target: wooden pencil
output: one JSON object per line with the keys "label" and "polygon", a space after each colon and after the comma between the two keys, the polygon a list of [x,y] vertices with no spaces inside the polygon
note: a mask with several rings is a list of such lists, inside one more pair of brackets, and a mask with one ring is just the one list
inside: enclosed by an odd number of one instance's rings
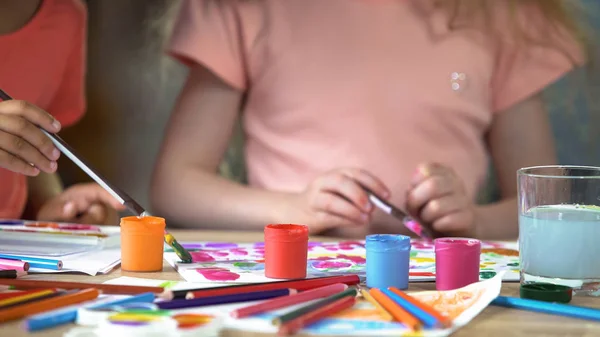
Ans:
{"label": "wooden pencil", "polygon": [[393,316],[380,304],[371,296],[367,290],[363,289],[360,290],[360,291],[363,298],[372,304],[377,310],[385,321],[393,321]]}
{"label": "wooden pencil", "polygon": [[43,290],[32,292],[33,293],[23,294],[18,296],[0,300],[0,308],[6,306],[18,303],[32,299],[55,293],[56,291],[52,289],[46,289],[48,290]]}
{"label": "wooden pencil", "polygon": [[272,322],[275,325],[281,325],[292,320],[302,316],[324,306],[346,297],[356,297],[358,291],[354,288],[350,288],[343,291],[325,298],[317,301],[313,303],[299,308],[274,318]]}
{"label": "wooden pencil", "polygon": [[342,283],[350,286],[355,285],[360,283],[360,279],[358,275],[351,275],[335,276],[318,278],[270,282],[244,285],[238,285],[226,287],[216,287],[193,290],[179,291],[172,292],[171,298],[177,298],[181,296],[182,292],[186,292],[185,298],[189,299],[213,296],[225,295],[248,292],[261,291],[280,289],[295,289],[298,291],[303,291],[337,283]]}
{"label": "wooden pencil", "polygon": [[293,334],[305,327],[325,318],[352,307],[356,301],[356,297],[344,297],[315,310],[307,313],[281,325],[278,330],[278,335],[288,335]]}
{"label": "wooden pencil", "polygon": [[31,315],[59,308],[80,303],[94,299],[98,297],[100,293],[97,289],[86,289],[75,293],[69,294],[22,305],[2,310],[0,310],[0,322],[5,322],[22,318]]}
{"label": "wooden pencil", "polygon": [[284,296],[288,296],[297,292],[293,289],[278,289],[274,290],[271,290],[227,295],[208,297],[186,300],[163,301],[156,304],[161,309],[180,309],[214,305],[218,305],[232,303],[237,303],[269,299]]}
{"label": "wooden pencil", "polygon": [[120,294],[131,295],[149,292],[156,293],[161,293],[165,290],[161,287],[133,286],[109,284],[102,284],[55,281],[27,280],[16,279],[0,279],[0,285],[4,285],[13,286],[18,289],[32,289],[41,288],[45,289],[52,288],[69,290],[70,289],[97,289],[103,293],[108,294]]}
{"label": "wooden pencil", "polygon": [[264,312],[282,308],[297,304],[303,303],[335,294],[346,290],[348,286],[344,284],[339,283],[331,285],[309,290],[299,293],[273,299],[256,304],[237,309],[231,312],[231,316],[235,318],[242,318]]}
{"label": "wooden pencil", "polygon": [[415,330],[419,330],[421,327],[421,322],[411,314],[407,311],[401,307],[391,299],[384,294],[381,290],[376,288],[372,288],[369,292],[372,297],[379,303],[399,322],[405,325],[410,329]]}
{"label": "wooden pencil", "polygon": [[441,314],[431,306],[404,292],[394,287],[390,287],[389,290],[403,299],[417,307],[426,312],[437,319],[443,326],[448,327],[452,325],[451,319]]}

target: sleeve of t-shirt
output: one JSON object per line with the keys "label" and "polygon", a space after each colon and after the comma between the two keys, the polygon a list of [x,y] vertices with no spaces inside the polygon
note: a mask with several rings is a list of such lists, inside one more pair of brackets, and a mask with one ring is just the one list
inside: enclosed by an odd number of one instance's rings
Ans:
{"label": "sleeve of t-shirt", "polygon": [[87,13],[85,5],[81,4],[77,11],[78,15],[76,22],[72,41],[67,60],[65,69],[56,92],[48,109],[61,123],[63,127],[70,126],[76,123],[84,114],[86,108],[85,87],[86,61],[87,17]]}
{"label": "sleeve of t-shirt", "polygon": [[167,46],[167,53],[188,67],[199,65],[206,67],[226,83],[237,89],[244,90],[247,86],[247,78],[245,66],[245,51],[239,9],[235,1],[187,0],[183,0],[173,27],[172,34]]}
{"label": "sleeve of t-shirt", "polygon": [[516,19],[520,21],[528,40],[519,40],[515,37],[504,37],[498,42],[497,61],[492,81],[493,99],[493,112],[503,111],[541,91],[559,79],[571,70],[585,63],[583,49],[574,37],[564,29],[560,29],[546,22],[538,11],[530,8],[521,12]]}

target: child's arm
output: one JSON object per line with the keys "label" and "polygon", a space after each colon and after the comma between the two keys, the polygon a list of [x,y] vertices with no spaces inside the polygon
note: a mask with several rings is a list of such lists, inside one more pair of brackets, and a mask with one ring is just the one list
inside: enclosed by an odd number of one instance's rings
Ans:
{"label": "child's arm", "polygon": [[158,158],[151,187],[151,200],[155,212],[172,220],[179,224],[191,224],[253,230],[258,229],[269,223],[279,222],[282,216],[282,205],[290,198],[289,194],[248,188],[218,176],[217,170],[231,138],[233,128],[241,107],[242,92],[226,84],[201,65],[190,69],[190,74],[177,103],[166,132],[165,140]]}
{"label": "child's arm", "polygon": [[516,174],[517,170],[524,167],[540,165],[552,165],[557,163],[554,143],[548,116],[542,97],[538,94],[506,110],[495,115],[488,137],[488,141],[501,193],[501,200],[495,203],[476,207],[475,212],[476,232],[478,238],[514,238],[518,236],[518,212]]}
{"label": "child's arm", "polygon": [[284,193],[253,188],[230,181],[218,175],[217,170],[228,145],[236,119],[239,114],[243,93],[224,82],[204,67],[198,65],[192,67],[186,84],[179,98],[167,129],[165,139],[157,161],[151,188],[151,197],[153,208],[156,214],[163,216],[180,225],[197,226],[225,229],[259,230],[269,223],[301,223],[309,226],[312,234],[317,234],[327,228],[350,226],[364,226],[368,224],[372,208],[368,202],[368,197],[357,181],[385,197],[390,194],[380,181],[367,172],[350,168],[343,168],[325,173],[309,184],[305,190],[297,193]]}

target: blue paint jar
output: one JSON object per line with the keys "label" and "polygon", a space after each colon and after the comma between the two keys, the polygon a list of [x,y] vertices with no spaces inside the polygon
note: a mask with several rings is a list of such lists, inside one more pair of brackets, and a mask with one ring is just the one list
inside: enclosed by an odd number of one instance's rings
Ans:
{"label": "blue paint jar", "polygon": [[410,237],[402,235],[382,234],[366,236],[366,269],[367,287],[385,289],[389,287],[395,287],[399,289],[407,289],[409,280],[410,251],[411,247]]}

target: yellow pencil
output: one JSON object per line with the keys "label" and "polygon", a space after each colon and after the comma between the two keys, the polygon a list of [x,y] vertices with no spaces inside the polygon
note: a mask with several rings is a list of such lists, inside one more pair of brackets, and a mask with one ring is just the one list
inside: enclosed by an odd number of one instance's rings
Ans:
{"label": "yellow pencil", "polygon": [[55,293],[56,291],[52,289],[47,289],[49,290],[42,290],[31,293],[26,294],[21,296],[17,296],[9,298],[2,300],[0,300],[0,308],[6,306],[15,304],[33,299],[49,295]]}
{"label": "yellow pencil", "polygon": [[360,291],[363,298],[364,298],[374,306],[375,306],[384,320],[389,321],[393,321],[393,319],[392,315],[375,300],[369,293],[369,292],[364,289],[361,289]]}

